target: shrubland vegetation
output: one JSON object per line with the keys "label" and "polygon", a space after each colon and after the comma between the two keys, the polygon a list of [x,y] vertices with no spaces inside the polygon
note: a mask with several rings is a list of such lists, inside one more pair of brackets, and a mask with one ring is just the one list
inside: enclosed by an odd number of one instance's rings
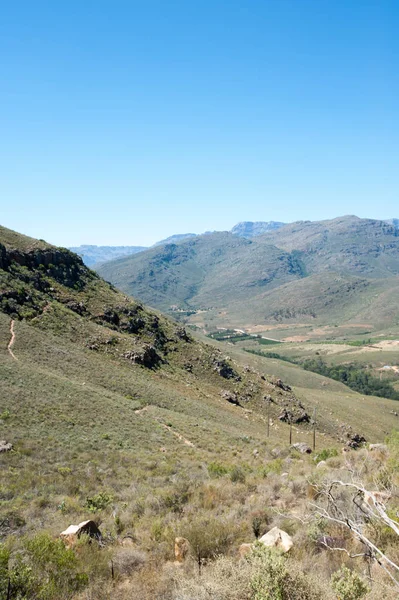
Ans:
{"label": "shrubland vegetation", "polygon": [[309,359],[301,363],[304,369],[315,372],[343,383],[358,392],[362,394],[377,396],[399,400],[399,393],[394,389],[390,383],[373,376],[364,369],[352,364],[342,364],[329,366],[319,357],[316,359]]}
{"label": "shrubland vegetation", "polygon": [[329,365],[319,357],[312,359],[300,360],[274,352],[264,352],[252,349],[245,349],[246,352],[267,358],[272,358],[292,363],[300,366],[304,369],[338,381],[346,385],[357,392],[362,394],[399,400],[399,393],[392,387],[391,383],[377,378],[363,368],[359,366],[351,364],[341,364]]}
{"label": "shrubland vegetation", "polygon": [[[196,340],[180,326],[118,292],[83,266],[72,254],[2,229],[1,296],[8,301],[0,313],[0,438],[12,443],[12,449],[1,453],[0,512],[0,598],[16,600],[187,600],[212,598],[216,600],[313,600],[335,598],[394,599],[397,594],[392,579],[370,558],[352,558],[345,553],[328,550],[320,542],[320,538],[344,539],[350,554],[358,554],[358,543],[345,528],[309,510],[310,501],[325,509],[323,492],[332,478],[350,482],[355,473],[366,489],[388,491],[387,510],[393,519],[398,512],[398,438],[392,435],[386,449],[341,452],[335,425],[320,409],[316,458],[288,446],[288,425],[276,421],[281,408],[299,409],[311,402],[280,381],[280,374],[271,375],[264,357],[240,353],[236,345],[222,351],[214,339],[211,346]],[[397,540],[385,523],[360,521],[362,527],[389,559],[398,563]],[[100,543],[83,535],[71,549],[64,546],[59,537],[61,530],[87,519],[94,519],[103,535]],[[294,545],[287,555],[256,545],[256,540],[276,525],[292,536]],[[386,427],[395,423],[395,417],[388,416],[389,400],[373,405],[374,422],[368,425],[379,442],[384,436],[376,418],[385,418]],[[183,565],[174,564],[174,541],[177,536],[187,538],[190,550]],[[354,393],[352,403],[341,410],[356,428],[363,422],[353,407],[361,404]],[[311,426],[294,427],[294,441],[309,442]],[[255,543],[253,551],[241,559],[238,554],[240,543]],[[270,438],[266,433],[267,409],[271,415]],[[8,350],[14,321],[13,356]],[[302,376],[304,371],[288,363],[289,368]],[[321,390],[312,388],[320,405]]]}

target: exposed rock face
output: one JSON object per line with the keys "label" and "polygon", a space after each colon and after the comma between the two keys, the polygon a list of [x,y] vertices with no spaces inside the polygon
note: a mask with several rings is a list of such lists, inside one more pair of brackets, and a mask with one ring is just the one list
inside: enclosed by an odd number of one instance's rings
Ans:
{"label": "exposed rock face", "polygon": [[276,230],[285,225],[285,223],[279,222],[269,221],[271,222],[241,222],[236,225],[231,229],[231,233],[249,239],[270,231]]}
{"label": "exposed rock face", "polygon": [[263,544],[268,547],[275,547],[280,549],[285,553],[289,551],[293,546],[293,542],[291,536],[284,531],[276,527],[274,527],[267,533],[259,539],[259,542]]}
{"label": "exposed rock face", "polygon": [[278,419],[283,422],[296,424],[305,423],[309,423],[311,419],[309,415],[303,410],[298,414],[295,414],[287,409],[285,407],[279,416]]}
{"label": "exposed rock face", "polygon": [[86,308],[83,302],[77,302],[73,300],[70,300],[64,305],[68,308],[74,312],[82,316],[87,312]]}
{"label": "exposed rock face", "polygon": [[241,378],[240,377],[230,364],[228,363],[227,359],[215,359],[214,364],[214,368],[223,378],[228,379],[234,379],[238,382]]}
{"label": "exposed rock face", "polygon": [[175,540],[174,550],[175,556],[175,560],[180,563],[183,563],[186,558],[188,555],[190,549],[190,545],[187,539],[183,537],[176,537]]}
{"label": "exposed rock face", "polygon": [[275,383],[276,387],[277,387],[285,391],[291,391],[291,387],[287,384],[284,384],[282,380],[281,379],[277,379]]}
{"label": "exposed rock face", "polygon": [[0,244],[0,269],[6,273],[6,281],[9,275],[11,281],[18,279],[18,288],[5,284],[0,293],[0,300],[2,311],[16,318],[21,318],[28,311],[32,317],[41,313],[43,309],[43,293],[50,299],[57,299],[63,302],[63,298],[57,298],[56,290],[47,282],[49,277],[53,278],[57,283],[74,290],[83,290],[89,281],[98,278],[93,272],[87,270],[80,258],[65,249],[52,248],[23,251],[10,248]]}
{"label": "exposed rock face", "polygon": [[222,398],[229,402],[230,403],[240,407],[240,403],[237,394],[226,390],[223,390],[221,393]]}
{"label": "exposed rock face", "polygon": [[162,358],[158,354],[154,347],[150,345],[147,345],[142,348],[135,351],[123,353],[123,357],[137,364],[143,365],[148,368],[155,368],[162,362]]}
{"label": "exposed rock face", "polygon": [[186,342],[190,342],[193,341],[191,337],[189,335],[184,327],[179,327],[176,331],[176,336],[179,337],[177,338]]}
{"label": "exposed rock face", "polygon": [[41,250],[37,249],[28,252],[24,252],[14,249],[8,249],[4,246],[0,244],[0,268],[7,270],[11,267],[13,263],[32,269],[45,268],[51,275],[55,279],[64,285],[72,287],[79,283],[81,273],[85,268],[81,259],[68,250],[64,249],[50,248]]}
{"label": "exposed rock face", "polygon": [[366,443],[366,439],[362,436],[358,434],[356,434],[351,437],[346,444],[347,448],[357,449],[361,447]]}

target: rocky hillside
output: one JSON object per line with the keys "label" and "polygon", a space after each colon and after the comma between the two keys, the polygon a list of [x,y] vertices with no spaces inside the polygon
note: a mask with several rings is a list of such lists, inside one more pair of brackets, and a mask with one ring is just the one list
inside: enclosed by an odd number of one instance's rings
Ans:
{"label": "rocky hillside", "polygon": [[[341,444],[350,452],[351,444],[364,445],[363,439],[380,442],[395,424],[394,401],[359,396],[341,384],[311,373],[305,375],[297,366],[253,356],[214,342],[209,346],[178,324],[122,293],[86,267],[77,255],[1,228],[0,233],[0,464],[2,475],[0,514],[0,594],[6,598],[63,600],[123,600],[134,597],[150,600],[181,600],[192,589],[195,597],[210,593],[225,600],[238,597],[227,570],[236,571],[243,599],[255,597],[250,590],[264,573],[264,563],[242,570],[236,556],[241,542],[250,547],[257,538],[277,527],[287,529],[296,547],[284,573],[300,573],[308,568],[300,557],[316,551],[318,537],[335,531],[309,524],[309,531],[288,522],[285,514],[304,515],[310,483],[322,483],[327,469],[336,469],[348,463],[338,450]],[[291,598],[303,600],[303,589],[309,590],[309,600],[331,598],[330,571],[322,557],[318,561],[319,582],[302,575],[300,593]],[[358,460],[364,478],[366,459],[370,476],[380,471],[391,481],[379,454],[368,457],[364,448]],[[62,531],[81,528],[98,536],[92,540],[80,536],[59,538]],[[317,455],[311,454],[313,409],[317,406]],[[232,236],[238,250],[252,243]],[[315,461],[327,460],[325,470],[316,469]],[[218,241],[213,251],[221,256],[223,246]],[[184,567],[174,567],[175,558],[184,562]],[[287,254],[282,252],[280,262],[287,265]]]}
{"label": "rocky hillside", "polygon": [[269,232],[258,238],[259,243],[274,244],[286,251],[299,253],[307,268],[308,272],[312,274],[331,271],[344,275],[353,275],[377,278],[387,277],[399,274],[399,233],[397,228],[393,225],[383,221],[347,216],[328,221],[312,222],[298,222],[287,225],[275,232]]}
{"label": "rocky hillside", "polygon": [[247,299],[249,289],[253,295],[260,292],[303,277],[303,265],[291,254],[272,245],[258,244],[253,241],[226,232],[209,234],[184,241],[178,245],[173,244],[151,249],[138,255],[103,265],[99,269],[100,274],[128,293],[133,293],[147,302],[163,310],[168,310],[174,305],[181,309],[206,309],[211,306],[224,307],[227,301]]}
{"label": "rocky hillside", "polygon": [[168,245],[104,265],[98,270],[102,275],[122,289],[165,311],[179,311],[197,324],[199,311],[205,316],[203,322],[215,325],[242,327],[272,323],[296,322],[329,323],[371,322],[372,327],[384,327],[396,322],[399,316],[397,305],[393,300],[398,285],[399,265],[399,238],[397,228],[385,222],[354,217],[342,217],[331,221],[294,223],[249,239],[228,233],[216,233],[183,241],[178,245]]}

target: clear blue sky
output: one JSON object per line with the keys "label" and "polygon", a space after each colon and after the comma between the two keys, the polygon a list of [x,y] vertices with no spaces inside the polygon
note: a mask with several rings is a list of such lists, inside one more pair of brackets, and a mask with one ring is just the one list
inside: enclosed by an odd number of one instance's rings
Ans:
{"label": "clear blue sky", "polygon": [[399,217],[399,2],[395,0],[143,0],[139,1],[97,0],[22,1],[2,3],[0,18],[0,224],[60,245],[97,244],[148,244],[174,233],[229,229],[240,220],[277,220],[322,219],[347,214],[380,218]]}

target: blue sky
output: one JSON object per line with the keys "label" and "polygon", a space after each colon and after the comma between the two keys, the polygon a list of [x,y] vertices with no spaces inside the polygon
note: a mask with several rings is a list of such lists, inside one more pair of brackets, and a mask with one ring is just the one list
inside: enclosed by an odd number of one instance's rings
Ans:
{"label": "blue sky", "polygon": [[60,245],[97,244],[150,244],[173,233],[230,229],[237,221],[321,219],[347,214],[380,218],[399,217],[399,3],[395,0],[217,0],[143,1],[93,0],[2,2],[0,18],[0,224]]}

